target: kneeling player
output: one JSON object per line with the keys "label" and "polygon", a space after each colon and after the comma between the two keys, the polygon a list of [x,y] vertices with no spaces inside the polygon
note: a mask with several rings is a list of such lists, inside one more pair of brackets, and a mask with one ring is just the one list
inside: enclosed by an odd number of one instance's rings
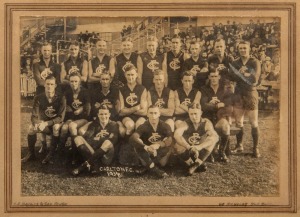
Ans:
{"label": "kneeling player", "polygon": [[206,167],[204,163],[207,158],[211,153],[215,145],[218,141],[218,135],[215,131],[211,122],[207,119],[201,117],[202,113],[200,104],[196,103],[192,103],[189,107],[188,113],[189,115],[189,119],[181,123],[179,127],[175,131],[174,136],[176,143],[174,147],[175,151],[178,155],[189,167],[188,175],[191,175],[199,168],[205,171]]}
{"label": "kneeling player", "polygon": [[170,126],[159,119],[160,115],[160,111],[158,107],[154,105],[151,105],[148,110],[147,114],[148,120],[137,128],[137,129],[133,134],[130,139],[131,143],[134,147],[137,154],[143,165],[148,169],[154,173],[160,178],[168,176],[165,172],[156,167],[155,163],[164,166],[166,165],[168,158],[170,154],[170,146],[172,142],[172,132]]}
{"label": "kneeling player", "polygon": [[[85,88],[81,87],[81,75],[77,73],[71,73],[69,76],[69,80],[71,89],[68,89],[65,93],[67,103],[66,116],[66,120],[62,127],[60,136],[61,142],[61,148],[63,149],[67,140],[68,134],[72,137],[72,143],[77,135],[78,129],[87,123],[87,121],[91,108],[90,102],[90,98],[88,92]],[[73,142],[73,149],[75,148]]]}
{"label": "kneeling player", "polygon": [[73,176],[79,175],[82,171],[87,170],[94,173],[98,160],[101,159],[103,164],[108,165],[112,162],[114,154],[114,147],[118,139],[118,126],[115,122],[110,120],[110,113],[109,108],[105,105],[101,105],[98,112],[98,119],[94,120],[92,123],[88,123],[88,126],[82,136],[77,136],[74,141],[79,152],[85,160],[85,162],[77,168],[72,171]]}
{"label": "kneeling player", "polygon": [[66,101],[64,96],[55,91],[57,86],[55,77],[51,75],[45,78],[45,92],[38,95],[34,98],[33,108],[32,112],[31,121],[31,125],[30,125],[27,139],[28,141],[28,147],[29,151],[25,158],[22,159],[22,162],[25,162],[33,160],[36,158],[35,153],[35,145],[37,138],[36,133],[42,133],[52,135],[50,150],[47,156],[42,162],[44,164],[49,163],[53,163],[52,159],[57,145],[59,140],[59,131],[61,127],[65,114],[66,106]]}

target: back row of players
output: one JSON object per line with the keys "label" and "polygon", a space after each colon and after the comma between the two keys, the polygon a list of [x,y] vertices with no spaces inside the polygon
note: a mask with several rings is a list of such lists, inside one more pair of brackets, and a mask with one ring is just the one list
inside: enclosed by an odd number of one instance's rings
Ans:
{"label": "back row of players", "polygon": [[[132,158],[130,151],[118,146],[118,137],[124,138],[130,146],[146,168],[151,170],[160,177],[165,177],[166,173],[156,167],[153,158],[162,165],[166,164],[169,155],[174,152],[189,165],[189,174],[193,174],[197,168],[205,169],[204,161],[208,157],[219,140],[219,160],[225,162],[229,161],[226,155],[230,153],[229,144],[231,117],[234,117],[236,124],[239,128],[237,135],[237,144],[234,151],[243,151],[243,117],[247,113],[252,127],[253,149],[253,157],[259,157],[258,142],[258,96],[256,88],[260,74],[260,64],[258,60],[250,56],[250,43],[241,41],[238,46],[240,57],[234,61],[225,54],[225,40],[216,40],[214,46],[215,53],[207,60],[202,59],[200,54],[201,48],[198,43],[192,43],[190,48],[191,58],[185,59],[181,49],[181,39],[176,36],[172,40],[173,49],[166,54],[158,55],[156,51],[158,43],[156,38],[150,37],[147,42],[147,52],[138,55],[132,52],[132,41],[126,37],[122,43],[122,53],[115,58],[111,58],[105,54],[106,42],[100,39],[96,44],[97,50],[97,56],[88,62],[79,57],[79,44],[75,42],[70,45],[70,58],[60,66],[51,61],[51,45],[47,44],[42,46],[42,54],[40,62],[34,64],[33,71],[38,86],[32,113],[32,123],[29,130],[28,139],[29,154],[21,161],[25,162],[35,159],[34,147],[36,142],[36,133],[53,134],[49,152],[42,163],[53,163],[53,156],[56,148],[63,149],[68,136],[72,137],[73,151],[79,151],[86,161],[72,172],[76,175],[86,168],[93,168],[99,158],[105,159],[103,163],[109,164],[117,151],[121,148],[119,163],[127,164]],[[46,143],[44,138],[43,145],[44,149]]]}

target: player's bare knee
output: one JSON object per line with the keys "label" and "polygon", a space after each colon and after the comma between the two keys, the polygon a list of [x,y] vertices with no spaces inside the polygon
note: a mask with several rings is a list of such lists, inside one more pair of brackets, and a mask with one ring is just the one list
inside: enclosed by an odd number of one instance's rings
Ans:
{"label": "player's bare knee", "polygon": [[180,120],[176,120],[175,123],[175,127],[176,129],[180,127],[180,124],[183,122]]}
{"label": "player's bare knee", "polygon": [[73,135],[77,135],[77,125],[78,127],[77,123],[73,122],[72,121],[69,125],[69,133],[70,131],[71,135],[75,136]]}
{"label": "player's bare knee", "polygon": [[64,124],[61,128],[61,134],[65,134],[68,133],[69,128],[69,124]]}
{"label": "player's bare knee", "polygon": [[112,149],[113,148],[113,144],[108,140],[104,141],[101,147],[101,149],[105,151],[106,152]]}
{"label": "player's bare knee", "polygon": [[28,133],[28,135],[33,135],[37,133],[37,129],[36,131],[34,127],[31,123],[29,126]]}
{"label": "player's bare knee", "polygon": [[126,120],[125,126],[127,134],[130,133],[132,133],[134,130],[135,129],[135,125],[133,121],[132,120],[128,120],[127,122]]}
{"label": "player's bare knee", "polygon": [[119,127],[119,133],[121,137],[124,137],[126,133],[126,129],[122,123],[121,122],[117,122]]}
{"label": "player's bare knee", "polygon": [[170,127],[172,132],[174,132],[174,129],[175,125],[173,120],[172,119],[168,119],[167,121],[166,119],[166,125],[167,123]]}
{"label": "player's bare knee", "polygon": [[55,136],[59,136],[61,125],[59,124],[54,124],[53,127],[53,135]]}
{"label": "player's bare knee", "polygon": [[74,142],[77,147],[83,144],[84,144],[84,138],[82,136],[78,136],[74,138]]}
{"label": "player's bare knee", "polygon": [[136,129],[146,121],[146,119],[144,118],[139,118],[136,123],[135,125],[135,129]]}

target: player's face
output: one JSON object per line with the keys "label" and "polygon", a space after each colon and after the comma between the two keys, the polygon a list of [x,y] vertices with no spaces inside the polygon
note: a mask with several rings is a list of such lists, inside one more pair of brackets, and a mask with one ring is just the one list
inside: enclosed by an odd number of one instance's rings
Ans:
{"label": "player's face", "polygon": [[133,44],[133,43],[129,41],[126,41],[122,42],[121,48],[123,53],[126,54],[130,54],[132,52]]}
{"label": "player's face", "polygon": [[155,54],[157,49],[158,44],[157,43],[157,42],[152,41],[148,41],[147,44],[147,49],[150,54]]}
{"label": "player's face", "polygon": [[96,47],[98,54],[104,54],[107,48],[107,43],[104,41],[98,41],[96,45]]}
{"label": "player's face", "polygon": [[190,120],[195,124],[200,123],[202,112],[200,109],[194,108],[190,108],[188,111]]}
{"label": "player's face", "polygon": [[101,124],[107,124],[109,122],[110,114],[109,110],[105,109],[99,109],[98,116],[99,120]]}
{"label": "player's face", "polygon": [[46,46],[42,46],[41,52],[42,54],[44,59],[50,59],[52,53],[52,49],[51,45],[44,45]]}
{"label": "player's face", "polygon": [[194,79],[193,76],[183,76],[182,81],[184,90],[185,89],[192,89],[193,83],[194,83]]}
{"label": "player's face", "polygon": [[80,77],[76,76],[72,76],[71,78],[70,76],[70,85],[72,89],[73,90],[77,90],[80,86]]}
{"label": "player's face", "polygon": [[225,52],[225,46],[223,42],[219,41],[220,42],[216,42],[214,48],[216,54],[219,55],[223,56]]}
{"label": "player's face", "polygon": [[192,44],[190,48],[190,51],[193,57],[198,57],[200,52],[201,51],[200,46],[199,44]]}
{"label": "player's face", "polygon": [[160,112],[158,108],[149,108],[148,111],[147,116],[149,120],[150,123],[153,123],[158,121],[160,116]]}
{"label": "player's face", "polygon": [[79,53],[79,46],[73,45],[72,44],[69,48],[69,50],[71,57],[77,57]]}
{"label": "player's face", "polygon": [[153,80],[155,87],[156,88],[158,89],[162,89],[164,86],[164,75],[155,75],[153,79]]}
{"label": "player's face", "polygon": [[111,77],[110,76],[106,74],[102,74],[100,77],[100,83],[103,88],[109,88],[110,86],[111,81]]}
{"label": "player's face", "polygon": [[218,73],[210,73],[208,77],[211,85],[218,85],[219,84],[220,76]]}
{"label": "player's face", "polygon": [[249,45],[245,44],[241,44],[238,46],[238,50],[241,57],[248,57],[250,53],[250,49]]}
{"label": "player's face", "polygon": [[175,39],[172,39],[172,47],[173,51],[179,52],[181,48],[181,40],[177,38],[173,38]]}
{"label": "player's face", "polygon": [[135,69],[131,69],[133,70],[127,71],[125,75],[128,83],[131,84],[135,83],[137,78],[137,73]]}
{"label": "player's face", "polygon": [[46,93],[50,94],[55,92],[55,89],[57,85],[56,86],[56,81],[53,79],[47,79],[45,82],[45,89]]}

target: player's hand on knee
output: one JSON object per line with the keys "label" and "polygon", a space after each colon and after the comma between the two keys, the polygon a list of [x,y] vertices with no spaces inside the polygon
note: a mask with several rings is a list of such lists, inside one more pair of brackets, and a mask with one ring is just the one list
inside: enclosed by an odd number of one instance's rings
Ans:
{"label": "player's hand on knee", "polygon": [[155,144],[152,144],[149,146],[155,150],[159,149],[160,147],[161,146],[157,143],[153,143]]}
{"label": "player's hand on knee", "polygon": [[41,131],[43,131],[47,126],[48,125],[47,122],[42,122],[38,125],[38,129]]}
{"label": "player's hand on knee", "polygon": [[149,154],[154,156],[155,158],[157,155],[157,151],[150,146],[145,146],[144,148]]}
{"label": "player's hand on knee", "polygon": [[196,160],[199,156],[199,153],[197,149],[195,148],[197,147],[192,146],[189,150],[190,156],[193,156]]}

